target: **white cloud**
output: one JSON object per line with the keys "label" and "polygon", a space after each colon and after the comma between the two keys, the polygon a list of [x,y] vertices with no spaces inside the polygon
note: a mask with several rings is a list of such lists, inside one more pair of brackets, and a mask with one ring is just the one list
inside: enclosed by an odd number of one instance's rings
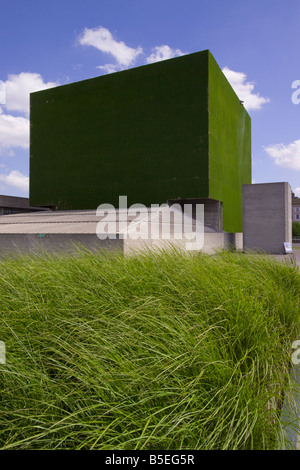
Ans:
{"label": "white cloud", "polygon": [[1,79],[0,81],[0,104],[5,104],[6,97],[5,88],[5,81],[4,83]]}
{"label": "white cloud", "polygon": [[45,82],[40,74],[23,72],[16,75],[15,74],[9,75],[8,79],[5,83],[5,106],[8,111],[16,111],[27,114],[29,113],[29,96],[31,92],[39,91],[57,86],[59,84],[56,82]]}
{"label": "white cloud", "polygon": [[119,71],[120,69],[120,67],[118,65],[114,64],[107,64],[102,66],[98,66],[95,68],[102,70],[107,74],[113,73]]}
{"label": "white cloud", "polygon": [[293,191],[296,197],[300,197],[300,187],[297,188],[296,187],[294,191]]}
{"label": "white cloud", "polygon": [[147,63],[153,63],[158,61],[165,60],[175,57],[184,55],[184,53],[179,49],[172,49],[167,45],[160,45],[162,46],[157,46],[153,48],[153,51],[151,55],[146,59]]}
{"label": "white cloud", "polygon": [[[58,82],[45,82],[40,74],[21,72],[23,73],[9,75],[6,82],[2,82],[6,86],[1,86],[2,92],[2,106],[0,109],[0,147],[1,155],[3,155],[3,149],[7,149],[15,147],[29,148],[29,97],[31,92],[38,91],[57,86]],[[10,115],[7,111],[21,114],[21,116]],[[5,152],[8,156],[11,153]]]}
{"label": "white cloud", "polygon": [[295,170],[300,170],[300,140],[295,140],[295,141],[287,145],[282,144],[282,143],[269,146],[264,148],[267,153],[272,157],[277,165],[283,167],[287,168],[291,168]]}
{"label": "white cloud", "polygon": [[29,190],[29,177],[23,174],[17,170],[12,170],[9,174],[5,175],[6,174],[0,174],[0,181],[1,181],[7,185],[14,187],[24,192]]}
{"label": "white cloud", "polygon": [[248,110],[254,109],[252,110],[260,109],[263,104],[270,102],[270,99],[262,97],[259,93],[254,93],[254,84],[250,82],[246,81],[247,77],[244,73],[231,70],[227,67],[224,67],[222,70],[227,79],[236,93],[240,100],[244,102],[244,107]]}
{"label": "white cloud", "polygon": [[132,48],[128,46],[122,41],[119,42],[114,39],[113,36],[109,30],[101,26],[94,29],[85,28],[83,32],[79,38],[79,43],[82,45],[92,46],[105,53],[113,55],[117,61],[120,66],[126,67],[132,64],[136,59],[143,51],[141,47],[136,48]]}
{"label": "white cloud", "polygon": [[7,148],[14,147],[29,148],[29,119],[20,116],[18,117],[13,116],[4,114],[0,114],[0,148]]}

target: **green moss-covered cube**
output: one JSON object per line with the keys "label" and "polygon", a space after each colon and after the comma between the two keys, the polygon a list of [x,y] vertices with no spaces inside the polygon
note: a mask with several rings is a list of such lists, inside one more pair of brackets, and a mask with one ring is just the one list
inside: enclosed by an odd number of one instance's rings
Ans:
{"label": "green moss-covered cube", "polygon": [[231,232],[242,232],[242,185],[251,183],[251,122],[248,114],[209,51],[203,51],[163,61],[34,93],[30,97],[30,205],[53,205],[60,209],[96,209],[101,203],[108,203],[118,207],[120,194],[128,196],[128,204],[141,203],[147,206],[164,203],[169,199],[210,198],[222,201],[224,230]]}

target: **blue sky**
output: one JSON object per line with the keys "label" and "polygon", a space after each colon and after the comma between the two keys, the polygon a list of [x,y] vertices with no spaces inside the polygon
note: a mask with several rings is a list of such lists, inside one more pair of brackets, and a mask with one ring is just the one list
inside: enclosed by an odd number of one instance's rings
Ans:
{"label": "blue sky", "polygon": [[209,49],[239,96],[243,100],[252,120],[252,170],[254,183],[288,181],[296,194],[300,196],[300,69],[299,65],[300,35],[300,2],[295,0],[138,0],[9,0],[0,4],[1,25],[0,30],[1,59],[0,64],[0,194],[28,197],[29,153],[29,93],[49,87],[61,85],[198,51]]}

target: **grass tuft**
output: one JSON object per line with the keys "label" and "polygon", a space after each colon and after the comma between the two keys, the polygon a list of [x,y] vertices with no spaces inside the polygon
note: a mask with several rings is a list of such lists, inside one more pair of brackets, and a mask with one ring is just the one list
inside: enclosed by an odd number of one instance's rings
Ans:
{"label": "grass tuft", "polygon": [[285,391],[291,387],[289,376],[291,347],[300,330],[300,278],[298,269],[292,264],[281,263],[265,256],[223,252],[215,256],[188,254],[177,250],[138,254],[126,258],[118,253],[95,253],[79,250],[76,256],[25,255],[0,259],[0,339],[6,343],[6,364],[0,364],[0,449],[148,449],[196,449],[206,450],[275,449],[281,440],[280,412]]}

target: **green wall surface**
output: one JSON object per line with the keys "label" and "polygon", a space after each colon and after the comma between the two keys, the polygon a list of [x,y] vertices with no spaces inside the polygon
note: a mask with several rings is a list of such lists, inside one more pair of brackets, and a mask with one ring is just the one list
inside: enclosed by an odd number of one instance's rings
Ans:
{"label": "green wall surface", "polygon": [[188,55],[34,93],[30,97],[30,205],[56,206],[60,210],[96,209],[101,203],[108,203],[118,207],[120,195],[128,196],[128,205],[139,203],[147,205],[165,203],[168,199],[187,198],[214,198],[224,201],[224,219],[228,232],[234,227],[241,228],[241,207],[239,201],[240,185],[251,180],[251,157],[249,153],[249,118],[209,51],[203,51]]}
{"label": "green wall surface", "polygon": [[205,52],[173,60],[165,61],[31,94],[30,196],[30,201],[43,205],[55,204],[61,209],[93,209],[102,203],[118,204],[118,195],[128,195],[128,204],[139,203],[147,205],[166,202],[167,198],[189,197],[198,194],[208,196],[208,134],[207,95],[208,77],[207,70],[208,56]]}
{"label": "green wall surface", "polygon": [[243,105],[238,98],[213,57],[209,53],[209,197],[223,202],[223,227],[226,232],[242,232],[242,184],[251,184],[251,120]]}

